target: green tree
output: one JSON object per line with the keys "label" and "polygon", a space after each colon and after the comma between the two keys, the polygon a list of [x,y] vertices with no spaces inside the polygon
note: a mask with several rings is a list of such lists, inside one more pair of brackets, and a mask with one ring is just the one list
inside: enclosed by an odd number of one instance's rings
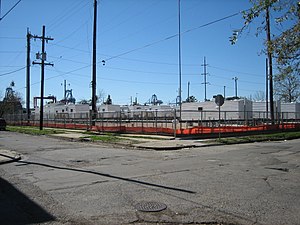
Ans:
{"label": "green tree", "polygon": [[[250,0],[253,6],[248,10],[243,11],[244,24],[241,29],[234,30],[232,37],[230,39],[231,44],[235,44],[240,36],[249,29],[250,25],[256,19],[266,15],[266,8],[273,12],[274,21],[270,23],[277,27],[277,29],[273,29],[278,33],[274,33],[270,41],[265,43],[266,48],[262,51],[266,53],[270,52],[276,60],[278,67],[281,72],[284,68],[289,67],[289,71],[294,75],[299,75],[299,71],[296,70],[300,67],[300,0]],[[263,19],[260,26],[257,29],[256,33],[257,37],[262,31],[267,31],[267,25],[264,19]]]}
{"label": "green tree", "polygon": [[[262,31],[266,31],[267,37],[265,43],[265,49],[264,51],[268,57],[269,70],[270,112],[272,124],[274,124],[274,118],[275,118],[273,101],[274,97],[273,79],[272,58],[276,59],[278,71],[280,72],[275,80],[275,87],[279,81],[283,81],[282,77],[286,81],[296,80],[299,76],[300,42],[300,4],[299,0],[250,0],[252,6],[250,9],[243,12],[244,26],[240,29],[234,31],[230,40],[232,44],[235,44],[241,34],[250,27],[254,20],[262,16],[265,16],[265,18],[257,29],[256,35],[258,36]],[[270,24],[273,28],[276,32],[271,36]],[[289,87],[288,86],[282,86],[282,88],[286,87],[285,91],[289,93]],[[269,12],[273,12],[271,17]],[[278,26],[275,30],[274,26]],[[270,21],[273,19],[274,17],[274,21]]]}

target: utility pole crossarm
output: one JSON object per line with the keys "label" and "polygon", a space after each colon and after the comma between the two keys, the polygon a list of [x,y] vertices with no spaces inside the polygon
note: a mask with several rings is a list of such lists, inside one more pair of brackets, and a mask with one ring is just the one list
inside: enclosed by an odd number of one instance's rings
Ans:
{"label": "utility pole crossarm", "polygon": [[[42,64],[41,62],[37,62],[33,61],[32,64],[35,65],[35,64],[42,65]],[[54,64],[52,63],[46,63],[44,62],[43,64],[45,65],[54,66]]]}
{"label": "utility pole crossarm", "polygon": [[34,35],[32,37],[37,39],[41,39],[42,41],[42,57],[38,57],[39,60],[41,60],[41,62],[33,62],[33,64],[36,64],[41,65],[41,84],[40,109],[40,130],[44,129],[43,128],[43,110],[44,102],[43,104],[44,98],[44,80],[45,74],[44,70],[45,65],[49,65],[53,66],[55,64],[49,63],[45,63],[46,58],[45,45],[45,41],[47,42],[50,40],[54,40],[53,38],[49,37],[45,37],[45,26],[43,26],[42,31],[42,36]]}
{"label": "utility pole crossarm", "polygon": [[48,41],[50,40],[54,40],[54,38],[41,36],[36,35],[32,35],[31,34],[32,38],[36,39],[40,39]]}

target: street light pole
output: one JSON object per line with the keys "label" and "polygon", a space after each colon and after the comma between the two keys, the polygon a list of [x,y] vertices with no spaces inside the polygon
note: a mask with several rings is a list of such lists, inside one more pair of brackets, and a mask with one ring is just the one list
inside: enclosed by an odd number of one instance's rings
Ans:
{"label": "street light pole", "polygon": [[235,77],[231,79],[234,80],[235,84],[235,98],[237,99],[238,98],[237,87],[237,83],[238,77]]}
{"label": "street light pole", "polygon": [[178,91],[179,97],[179,118],[181,121],[182,105],[182,95],[181,91],[182,87],[182,79],[181,62],[181,21],[180,4],[180,0],[178,0],[178,51],[179,69],[179,87]]}

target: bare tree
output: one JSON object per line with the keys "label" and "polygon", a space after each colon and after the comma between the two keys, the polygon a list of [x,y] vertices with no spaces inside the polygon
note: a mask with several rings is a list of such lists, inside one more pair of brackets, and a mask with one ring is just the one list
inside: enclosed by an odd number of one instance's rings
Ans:
{"label": "bare tree", "polygon": [[103,89],[100,89],[98,92],[97,99],[97,103],[100,104],[104,103],[104,99],[106,94],[105,93]]}
{"label": "bare tree", "polygon": [[278,98],[280,100],[286,102],[293,102],[299,100],[300,94],[300,84],[299,73],[300,69],[295,70],[290,67],[285,67],[287,68],[279,69],[279,73],[275,77],[275,94]]}
{"label": "bare tree", "polygon": [[265,99],[266,96],[264,91],[256,91],[253,96],[252,99],[254,101],[265,101],[266,97]]}
{"label": "bare tree", "polygon": [[11,94],[4,97],[3,99],[4,100],[0,102],[0,117],[3,117],[4,115],[13,114],[17,114],[22,113],[22,98],[20,93],[16,92],[12,92]]}

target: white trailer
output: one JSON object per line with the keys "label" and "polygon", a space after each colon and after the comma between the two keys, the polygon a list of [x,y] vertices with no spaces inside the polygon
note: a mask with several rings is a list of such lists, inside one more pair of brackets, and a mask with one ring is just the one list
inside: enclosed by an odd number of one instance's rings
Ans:
{"label": "white trailer", "polygon": [[[219,120],[219,108],[214,101],[208,101],[204,102],[182,103],[182,109],[181,120]],[[240,99],[236,100],[224,101],[224,104],[220,108],[220,119],[225,120],[243,120],[252,119],[252,101],[245,99]]]}

